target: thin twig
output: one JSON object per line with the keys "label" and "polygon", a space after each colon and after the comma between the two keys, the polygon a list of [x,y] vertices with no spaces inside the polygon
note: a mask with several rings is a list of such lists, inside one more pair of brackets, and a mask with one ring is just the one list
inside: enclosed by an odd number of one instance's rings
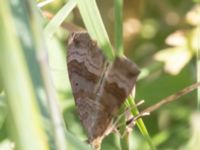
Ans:
{"label": "thin twig", "polygon": [[194,90],[200,86],[200,82],[199,82],[192,84],[193,85],[187,87],[180,91],[174,94],[163,99],[159,102],[147,108],[140,113],[142,114],[146,112],[149,112],[150,113],[154,111],[164,105],[171,102],[176,100],[184,95],[188,94],[189,93]]}

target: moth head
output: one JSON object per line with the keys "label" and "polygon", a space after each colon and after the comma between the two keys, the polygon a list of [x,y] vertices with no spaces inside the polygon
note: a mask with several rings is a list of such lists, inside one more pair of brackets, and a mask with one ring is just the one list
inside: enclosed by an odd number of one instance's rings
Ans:
{"label": "moth head", "polygon": [[74,46],[79,47],[84,47],[82,48],[88,47],[92,40],[91,39],[88,33],[87,32],[83,32],[83,31],[81,32],[74,32],[70,35],[69,40],[68,46],[69,45],[74,44]]}

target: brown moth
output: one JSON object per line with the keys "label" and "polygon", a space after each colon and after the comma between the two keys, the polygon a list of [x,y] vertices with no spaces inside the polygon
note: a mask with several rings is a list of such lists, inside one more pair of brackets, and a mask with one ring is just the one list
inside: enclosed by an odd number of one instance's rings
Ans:
{"label": "brown moth", "polygon": [[125,57],[117,57],[113,63],[109,63],[106,59],[102,52],[97,46],[96,42],[92,41],[92,40],[87,32],[77,32],[72,34],[69,40],[68,46],[67,59],[68,72],[71,85],[79,117],[87,133],[89,142],[94,149],[98,150],[104,137],[109,134],[113,130],[111,130],[113,118],[116,116],[120,107],[127,97],[131,92],[135,84],[139,71],[136,65]]}

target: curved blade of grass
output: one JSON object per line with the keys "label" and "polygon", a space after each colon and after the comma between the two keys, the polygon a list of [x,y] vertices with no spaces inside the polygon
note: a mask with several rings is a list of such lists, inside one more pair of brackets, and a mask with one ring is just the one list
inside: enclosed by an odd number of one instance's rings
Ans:
{"label": "curved blade of grass", "polygon": [[105,28],[101,17],[95,0],[76,0],[83,20],[86,27],[89,33],[92,38],[93,39],[97,40],[98,44],[102,49],[103,52],[109,60],[113,60],[114,59],[114,55],[112,47],[107,33]]}
{"label": "curved blade of grass", "polygon": [[5,0],[1,0],[0,3],[0,47],[1,51],[0,60],[0,66],[3,82],[8,100],[8,104],[10,111],[9,111],[12,116],[12,127],[15,134],[14,139],[16,143],[17,148],[21,150],[48,150],[49,146],[47,142],[47,136],[43,128],[39,110],[37,105],[36,92],[33,85],[28,68],[25,57],[24,52],[21,45],[16,32],[19,32],[15,28],[14,22],[13,21],[14,19],[11,12],[9,5],[9,1]]}
{"label": "curved blade of grass", "polygon": [[[52,90],[53,84],[47,84],[51,81],[50,74],[51,73],[45,72],[48,65],[46,62],[46,66],[44,65],[46,61],[45,49],[45,43],[43,37],[41,25],[42,21],[37,10],[38,10],[35,5],[32,1],[25,1],[21,0],[22,3],[18,5],[12,5],[14,17],[18,19],[15,19],[16,28],[20,28],[23,30],[18,33],[24,53],[30,73],[31,78],[34,86],[34,90],[36,90],[37,100],[40,106],[41,113],[40,115],[44,118],[47,123],[45,125],[45,130],[48,134],[48,138],[51,142],[49,145],[52,147],[56,147],[57,149],[64,150],[66,149],[66,140],[64,131],[64,127],[59,121],[60,125],[58,128],[55,124],[55,120],[59,120],[61,115],[55,119],[52,115],[58,115],[56,109],[58,109],[57,103],[56,93],[54,89]],[[14,10],[17,7],[21,7],[21,13]],[[29,39],[32,44],[28,44],[25,39]],[[27,26],[21,26],[21,24],[25,24]],[[54,102],[52,108],[51,102]]]}
{"label": "curved blade of grass", "polygon": [[[151,149],[152,150],[156,150],[155,146],[154,146],[151,138],[149,134],[147,129],[146,128],[144,123],[142,119],[141,118],[137,120],[136,123],[137,126],[142,134],[145,138],[149,145]],[[131,111],[132,115],[135,116],[139,115],[139,112],[134,101],[133,97],[131,96],[129,96],[127,100],[127,105],[132,108]]]}
{"label": "curved blade of grass", "polygon": [[56,14],[52,20],[51,18],[51,20],[46,26],[44,30],[44,32],[47,38],[51,38],[51,37],[55,32],[61,24],[70,13],[75,7],[77,3],[76,0],[69,0]]}

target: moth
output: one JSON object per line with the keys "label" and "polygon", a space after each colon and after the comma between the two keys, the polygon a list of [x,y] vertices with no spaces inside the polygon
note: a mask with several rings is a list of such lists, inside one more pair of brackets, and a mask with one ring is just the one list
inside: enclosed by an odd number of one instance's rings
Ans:
{"label": "moth", "polygon": [[67,59],[68,72],[73,94],[78,112],[78,114],[84,128],[85,128],[88,138],[89,142],[95,150],[100,149],[101,143],[105,136],[109,134],[113,130],[111,130],[113,119],[118,113],[120,107],[131,92],[135,84],[140,71],[139,70],[136,64],[131,61],[125,57],[116,57],[114,61],[111,63],[106,59],[101,50],[98,46],[96,42],[92,40],[87,32],[76,32],[71,34],[68,44]]}

